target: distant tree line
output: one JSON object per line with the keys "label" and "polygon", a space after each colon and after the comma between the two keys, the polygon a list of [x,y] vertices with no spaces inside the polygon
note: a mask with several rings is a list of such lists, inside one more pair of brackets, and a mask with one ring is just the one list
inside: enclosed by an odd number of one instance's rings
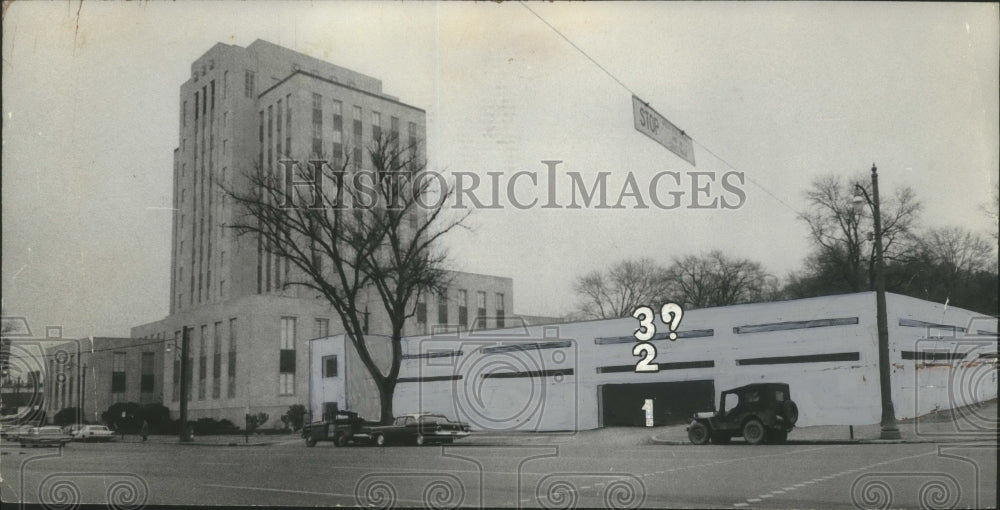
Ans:
{"label": "distant tree line", "polygon": [[[859,210],[854,203],[856,189],[870,194],[869,183],[862,179],[845,180],[833,175],[815,180],[805,194],[808,206],[800,218],[808,227],[812,250],[806,257],[800,270],[793,272],[782,281],[766,271],[761,263],[715,250],[700,254],[675,257],[667,264],[647,258],[622,260],[603,270],[593,271],[578,277],[573,285],[579,301],[574,318],[609,318],[630,316],[636,306],[675,302],[686,308],[699,308],[867,291],[874,289],[876,259],[871,204],[865,203]],[[993,222],[994,230],[983,235],[960,226],[920,228],[922,205],[911,188],[904,187],[883,195],[881,205],[886,291],[931,301],[945,303],[988,315],[1000,315],[998,299],[997,226],[1000,193],[995,189],[990,203],[981,208]]]}

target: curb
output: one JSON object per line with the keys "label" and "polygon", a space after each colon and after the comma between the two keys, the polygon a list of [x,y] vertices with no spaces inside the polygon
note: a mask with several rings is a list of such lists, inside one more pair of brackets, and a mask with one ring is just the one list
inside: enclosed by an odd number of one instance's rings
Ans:
{"label": "curb", "polygon": [[[847,439],[837,439],[825,440],[821,439],[813,440],[789,440],[782,444],[787,445],[849,445],[872,444],[922,444],[945,443],[990,442],[995,442],[997,438],[991,437],[970,437],[968,438],[948,438],[914,439],[887,440],[877,439],[857,439],[853,440]],[[658,445],[694,445],[689,441],[672,440],[660,439],[654,437],[650,437],[650,443]],[[732,444],[746,444],[737,442]]]}
{"label": "curb", "polygon": [[175,443],[167,443],[182,446],[207,447],[243,447],[266,446],[271,446],[277,443],[271,442],[243,443],[244,442],[214,443],[181,442],[177,442]]}

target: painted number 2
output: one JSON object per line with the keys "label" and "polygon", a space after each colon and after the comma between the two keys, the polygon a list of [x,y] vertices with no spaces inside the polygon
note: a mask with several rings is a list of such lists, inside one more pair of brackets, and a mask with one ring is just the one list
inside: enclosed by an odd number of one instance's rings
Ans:
{"label": "painted number 2", "polygon": [[659,365],[653,361],[657,354],[655,346],[648,342],[654,337],[656,328],[653,322],[655,316],[653,310],[647,306],[642,306],[635,309],[633,313],[633,317],[639,320],[639,326],[633,334],[638,342],[634,346],[632,352],[633,356],[641,357],[635,367],[635,372],[659,372]]}

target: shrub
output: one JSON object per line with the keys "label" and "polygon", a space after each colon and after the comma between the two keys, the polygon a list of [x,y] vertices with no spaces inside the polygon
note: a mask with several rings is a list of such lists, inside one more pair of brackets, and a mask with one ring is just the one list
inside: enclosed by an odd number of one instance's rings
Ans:
{"label": "shrub", "polygon": [[168,433],[172,429],[169,409],[161,404],[157,403],[143,405],[138,414],[140,428],[143,419],[148,422],[150,432],[161,433]]}
{"label": "shrub", "polygon": [[54,425],[60,426],[64,426],[77,423],[78,418],[82,419],[81,409],[74,407],[69,407],[61,410],[54,415],[53,420]]}
{"label": "shrub", "polygon": [[141,406],[135,402],[113,403],[107,410],[101,414],[101,418],[104,423],[119,432],[123,430],[127,433],[137,433],[140,429],[142,421],[140,416]]}
{"label": "shrub", "polygon": [[281,418],[282,421],[287,427],[291,427],[292,431],[297,431],[302,428],[305,414],[306,414],[306,410],[304,406],[300,404],[295,404],[290,406],[287,412]]}

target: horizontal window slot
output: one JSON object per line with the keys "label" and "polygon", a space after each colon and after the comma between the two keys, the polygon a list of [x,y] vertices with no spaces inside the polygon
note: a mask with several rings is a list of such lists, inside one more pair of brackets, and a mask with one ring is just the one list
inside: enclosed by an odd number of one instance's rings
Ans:
{"label": "horizontal window slot", "polygon": [[908,327],[932,328],[963,332],[967,331],[964,327],[954,326],[955,325],[940,324],[921,321],[913,319],[907,319],[901,318],[897,321],[899,326]]}
{"label": "horizontal window slot", "polygon": [[946,360],[965,359],[966,353],[945,351],[902,351],[902,359],[907,360],[918,360],[922,361],[939,360]]}
{"label": "horizontal window slot", "polygon": [[425,382],[448,381],[460,380],[463,379],[463,375],[449,375],[447,376],[414,377],[400,378],[397,379],[397,383],[409,383],[416,382],[421,383]]}
{"label": "horizontal window slot", "polygon": [[734,333],[739,334],[779,331],[848,325],[855,325],[859,323],[858,317],[843,318],[821,319],[802,321],[793,321],[763,324],[739,326],[733,328]]}
{"label": "horizontal window slot", "polygon": [[554,369],[534,371],[514,372],[498,372],[482,374],[482,378],[514,378],[537,377],[549,377],[573,375],[575,371],[571,368],[565,369]]}
{"label": "horizontal window slot", "polygon": [[[632,335],[627,336],[595,338],[595,344],[602,345],[613,344],[630,343],[639,341]],[[714,329],[697,330],[677,331],[677,339],[688,338],[693,338],[710,337],[714,336]],[[653,336],[652,340],[669,340],[669,331],[657,333]]]}
{"label": "horizontal window slot", "polygon": [[416,354],[406,354],[402,356],[402,359],[420,359],[441,358],[461,356],[465,353],[459,350],[460,351],[438,351]]}
{"label": "horizontal window slot", "polygon": [[[703,361],[674,362],[662,363],[658,363],[659,370],[677,370],[686,369],[713,368],[716,364],[711,360]],[[597,373],[615,373],[634,372],[636,365],[618,365],[616,366],[611,366],[597,367]]]}
{"label": "horizontal window slot", "polygon": [[557,341],[536,343],[503,345],[494,347],[487,347],[482,349],[482,354],[489,354],[506,352],[519,351],[537,350],[559,348],[567,348],[572,346],[572,341],[567,340],[565,341]]}
{"label": "horizontal window slot", "polygon": [[737,364],[742,366],[751,365],[795,364],[802,363],[836,362],[839,361],[858,361],[860,358],[860,352],[842,352],[837,353],[789,356],[769,357],[754,358],[737,360]]}

